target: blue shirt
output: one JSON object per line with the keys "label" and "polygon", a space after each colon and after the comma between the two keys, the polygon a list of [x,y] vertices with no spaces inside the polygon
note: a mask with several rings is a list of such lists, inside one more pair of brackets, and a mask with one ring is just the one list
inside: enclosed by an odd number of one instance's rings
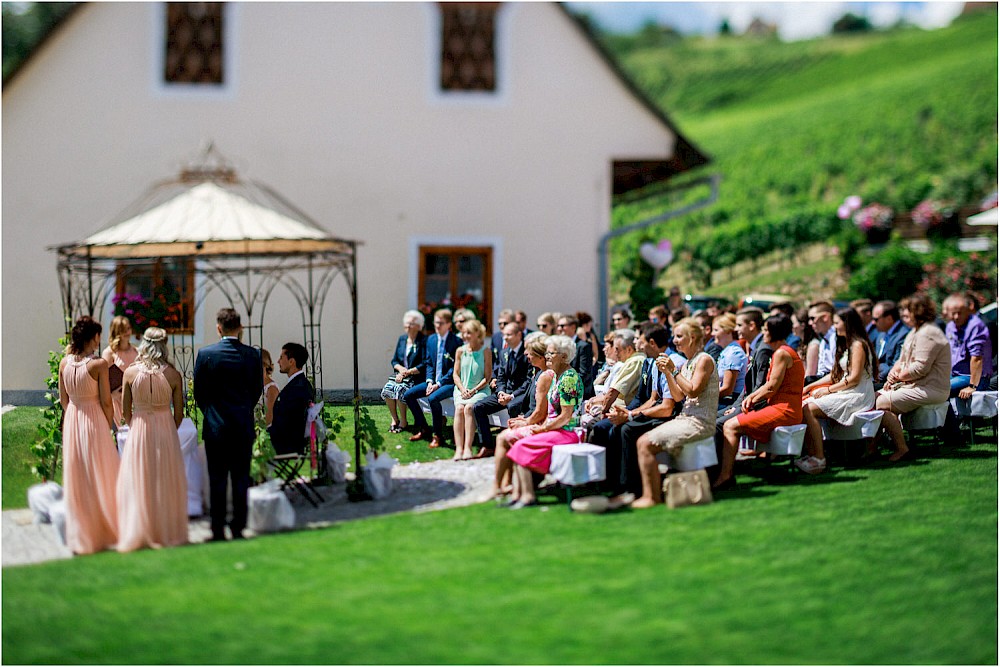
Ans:
{"label": "blue shirt", "polygon": [[748,357],[737,342],[733,341],[723,349],[718,359],[717,366],[720,379],[720,387],[723,380],[724,371],[732,370],[737,372],[737,379],[731,395],[736,396],[742,392],[744,387],[745,377],[748,366]]}

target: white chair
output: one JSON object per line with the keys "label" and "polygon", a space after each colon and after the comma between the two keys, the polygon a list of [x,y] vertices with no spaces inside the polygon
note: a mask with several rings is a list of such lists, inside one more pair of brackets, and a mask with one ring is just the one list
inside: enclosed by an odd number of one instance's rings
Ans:
{"label": "white chair", "polygon": [[806,431],[806,424],[798,424],[796,425],[776,427],[772,432],[770,439],[766,442],[755,441],[746,436],[741,437],[740,448],[753,450],[759,452],[766,452],[774,456],[789,456],[794,458],[800,456],[803,448]]}
{"label": "white chair", "polygon": [[493,426],[501,428],[506,428],[509,418],[509,412],[505,409],[504,409],[496,413],[489,415],[489,423]]}
{"label": "white chair", "polygon": [[[443,417],[454,417],[454,401],[450,398],[446,398],[441,401],[440,404],[442,411]],[[430,404],[426,398],[418,398],[418,403],[424,413],[431,414]]]}
{"label": "white chair", "polygon": [[949,408],[949,402],[922,406],[910,412],[901,415],[901,420],[903,428],[909,431],[918,431],[939,429],[944,426]]}
{"label": "white chair", "polygon": [[821,419],[820,423],[822,428],[824,440],[851,441],[872,438],[878,433],[884,412],[879,409],[855,413],[853,423],[849,426],[842,425],[830,419]]}
{"label": "white chair", "polygon": [[190,418],[185,417],[178,428],[178,432],[187,483],[187,513],[190,518],[203,515],[202,491],[203,481],[202,483],[203,467],[199,453],[197,428]]}
{"label": "white chair", "polygon": [[661,474],[665,474],[669,469],[684,472],[707,468],[718,464],[718,461],[714,437],[711,437],[685,445],[675,457],[664,451],[658,452],[656,456]]}
{"label": "white chair", "polygon": [[557,445],[552,448],[552,456],[549,474],[566,488],[567,503],[572,504],[573,487],[589,483],[602,481],[606,479],[606,448],[586,443]]}
{"label": "white chair", "polygon": [[993,434],[996,439],[996,418],[998,414],[998,391],[975,391],[969,399],[961,399],[957,397],[950,399],[951,405],[961,421],[969,421],[970,443],[974,445],[975,427],[971,420],[975,417],[993,420]]}

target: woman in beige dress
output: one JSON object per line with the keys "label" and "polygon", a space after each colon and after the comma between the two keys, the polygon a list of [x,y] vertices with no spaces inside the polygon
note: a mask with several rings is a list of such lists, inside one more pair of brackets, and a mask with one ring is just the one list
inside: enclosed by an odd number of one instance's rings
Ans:
{"label": "woman in beige dress", "polygon": [[[115,316],[111,322],[109,337],[109,345],[103,350],[102,357],[111,366],[115,366],[123,373],[135,360],[137,356],[137,349],[130,344],[133,332],[129,319],[124,316]],[[118,385],[111,393],[115,426],[122,425],[122,403],[123,387]]]}
{"label": "woman in beige dress", "polygon": [[117,489],[118,497],[119,551],[125,552],[147,547],[155,548],[185,544],[188,540],[188,527],[186,506],[186,478],[177,429],[183,419],[183,382],[179,372],[167,363],[166,334],[162,328],[150,327],[145,332],[139,348],[137,361],[126,371],[124,379],[123,414],[130,428],[122,459]]}
{"label": "woman in beige dress", "polygon": [[643,509],[662,503],[662,497],[658,467],[655,457],[659,451],[679,451],[686,444],[713,437],[715,433],[719,393],[719,378],[715,362],[704,350],[704,330],[698,320],[689,317],[680,320],[674,327],[674,346],[688,361],[682,369],[676,369],[672,360],[664,354],[656,359],[657,369],[664,374],[672,398],[677,402],[684,401],[681,413],[676,417],[642,435],[637,442],[637,453],[644,494],[632,503],[632,508]]}
{"label": "woman in beige dress", "polygon": [[118,536],[115,486],[119,468],[119,459],[112,431],[114,427],[108,376],[108,363],[92,355],[100,348],[101,324],[85,316],[76,321],[71,333],[71,342],[59,368],[59,386],[60,400],[64,413],[62,443],[64,462],[63,479],[67,511],[66,537],[68,546],[74,554],[89,554],[104,550],[115,544]]}
{"label": "woman in beige dress", "polygon": [[895,462],[905,457],[909,451],[898,416],[923,406],[943,403],[949,399],[951,374],[951,354],[950,345],[945,335],[935,323],[936,315],[936,306],[925,294],[913,294],[899,303],[901,320],[912,329],[905,338],[900,357],[889,372],[885,385],[876,396],[876,409],[884,411],[880,428],[885,430],[892,439],[895,449],[889,460]]}

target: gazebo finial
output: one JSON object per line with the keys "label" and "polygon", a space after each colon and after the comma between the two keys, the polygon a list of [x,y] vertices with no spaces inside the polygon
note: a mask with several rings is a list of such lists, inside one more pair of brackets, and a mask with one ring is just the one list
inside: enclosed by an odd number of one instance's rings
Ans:
{"label": "gazebo finial", "polygon": [[192,161],[181,171],[180,180],[185,182],[219,181],[237,184],[238,180],[235,170],[230,163],[215,146],[214,139],[204,139],[198,157]]}

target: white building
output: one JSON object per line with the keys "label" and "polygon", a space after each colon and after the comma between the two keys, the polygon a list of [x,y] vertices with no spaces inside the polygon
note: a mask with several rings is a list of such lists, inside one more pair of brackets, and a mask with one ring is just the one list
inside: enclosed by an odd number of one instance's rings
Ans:
{"label": "white building", "polygon": [[[48,247],[85,238],[103,226],[156,182],[174,176],[208,139],[247,177],[268,184],[337,237],[360,240],[359,267],[361,387],[382,385],[405,309],[470,292],[483,302],[488,327],[501,307],[523,308],[531,318],[546,310],[597,312],[597,246],[609,228],[612,196],[707,161],[620,73],[566,9],[549,3],[92,3],[75,9],[3,84],[2,317],[4,402],[38,398],[45,384],[47,354],[64,330],[55,256]],[[351,386],[349,301],[336,286],[324,306],[323,357],[327,389]],[[276,351],[284,341],[303,338],[298,310],[284,311],[273,296],[264,346]],[[191,322],[198,345],[214,341],[214,308],[203,308]],[[101,321],[110,322],[110,298]]]}

